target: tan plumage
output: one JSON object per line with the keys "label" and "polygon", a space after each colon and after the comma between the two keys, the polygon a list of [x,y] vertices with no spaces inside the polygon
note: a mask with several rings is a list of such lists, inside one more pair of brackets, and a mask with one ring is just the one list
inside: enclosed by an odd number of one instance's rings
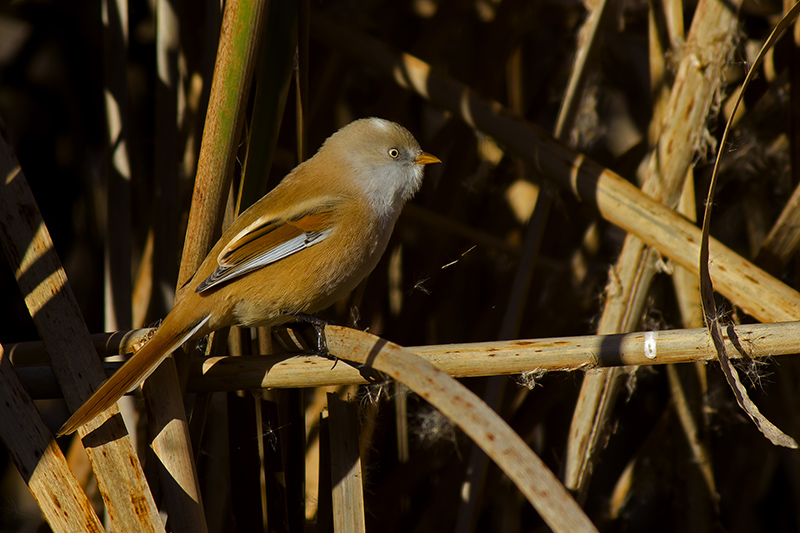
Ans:
{"label": "tan plumage", "polygon": [[96,416],[137,385],[172,351],[185,342],[229,325],[274,325],[292,319],[281,311],[315,313],[329,306],[356,286],[374,268],[384,251],[403,205],[420,187],[424,164],[439,162],[437,158],[422,151],[413,136],[400,125],[378,118],[358,120],[340,129],[325,142],[315,156],[295,168],[279,185],[239,216],[221,237],[185,288],[183,297],[166,317],[153,338],[100,387],[67,421],[58,432],[58,436],[70,433]]}

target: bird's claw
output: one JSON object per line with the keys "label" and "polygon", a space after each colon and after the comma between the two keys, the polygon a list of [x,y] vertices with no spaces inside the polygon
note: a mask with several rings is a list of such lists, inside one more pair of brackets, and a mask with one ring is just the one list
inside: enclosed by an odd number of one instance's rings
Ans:
{"label": "bird's claw", "polygon": [[330,354],[325,337],[324,329],[326,325],[331,325],[332,322],[306,313],[287,310],[283,310],[282,313],[290,315],[313,326],[317,334],[317,344],[315,349],[313,350],[316,355],[330,359],[334,361],[333,370],[338,362],[338,358]]}

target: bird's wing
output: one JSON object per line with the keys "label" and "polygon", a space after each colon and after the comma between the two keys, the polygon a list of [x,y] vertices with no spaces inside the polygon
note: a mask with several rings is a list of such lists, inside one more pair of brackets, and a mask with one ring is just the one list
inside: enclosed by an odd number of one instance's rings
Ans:
{"label": "bird's wing", "polygon": [[269,215],[261,217],[249,225],[232,239],[222,250],[217,258],[218,265],[212,273],[196,287],[195,292],[200,293],[251,271],[276,262],[284,258],[321,242],[332,233],[332,218],[336,205],[327,202],[316,207],[282,217],[277,217]]}

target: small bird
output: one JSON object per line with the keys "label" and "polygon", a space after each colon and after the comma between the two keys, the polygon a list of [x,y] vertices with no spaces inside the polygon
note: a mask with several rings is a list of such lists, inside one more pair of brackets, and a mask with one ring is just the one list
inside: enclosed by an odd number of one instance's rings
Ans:
{"label": "small bird", "polygon": [[384,252],[403,205],[420,189],[425,164],[441,162],[438,158],[423,151],[411,133],[399,124],[379,118],[365,118],[348,124],[329,137],[314,156],[296,167],[272,190],[240,215],[224,233],[185,287],[184,296],[165,318],[153,337],[98,389],[61,427],[56,436],[70,434],[106,409],[142,381],[173,351],[186,342],[227,326],[275,325],[292,320],[294,314],[313,314],[328,307],[357,286],[375,267]]}

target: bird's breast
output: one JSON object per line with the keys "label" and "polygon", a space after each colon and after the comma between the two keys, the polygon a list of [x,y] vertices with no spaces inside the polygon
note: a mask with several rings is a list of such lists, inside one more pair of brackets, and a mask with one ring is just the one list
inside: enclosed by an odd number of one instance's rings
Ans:
{"label": "bird's breast", "polygon": [[[239,278],[244,290],[230,294],[234,300],[233,313],[238,324],[248,326],[263,324],[273,325],[283,320],[281,310],[310,313],[316,313],[330,306],[351,291],[375,268],[386,247],[394,224],[393,220],[367,215],[338,221],[335,230],[323,241]],[[222,287],[220,293],[228,291],[228,287]]]}

